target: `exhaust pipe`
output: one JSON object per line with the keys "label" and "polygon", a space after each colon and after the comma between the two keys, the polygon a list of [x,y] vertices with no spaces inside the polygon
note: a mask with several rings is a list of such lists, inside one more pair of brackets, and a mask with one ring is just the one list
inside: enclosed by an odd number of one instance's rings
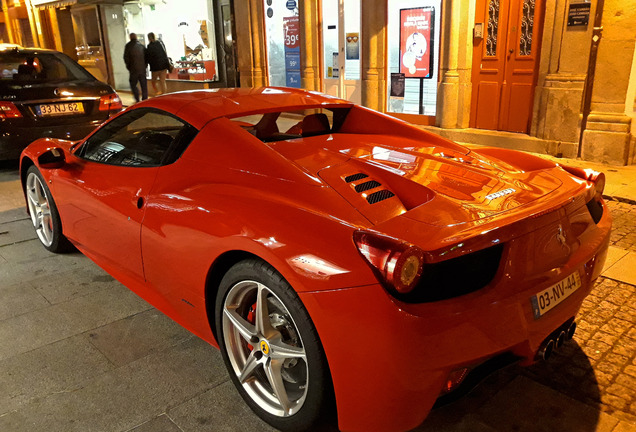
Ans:
{"label": "exhaust pipe", "polygon": [[561,331],[558,336],[555,343],[555,348],[561,348],[565,342],[567,336],[565,331]]}
{"label": "exhaust pipe", "polygon": [[554,350],[555,346],[555,344],[554,340],[550,339],[545,344],[538,352],[538,356],[544,360],[548,360],[552,354]]}
{"label": "exhaust pipe", "polygon": [[571,340],[573,337],[575,333],[577,326],[576,322],[573,321],[567,330],[566,336],[567,340]]}

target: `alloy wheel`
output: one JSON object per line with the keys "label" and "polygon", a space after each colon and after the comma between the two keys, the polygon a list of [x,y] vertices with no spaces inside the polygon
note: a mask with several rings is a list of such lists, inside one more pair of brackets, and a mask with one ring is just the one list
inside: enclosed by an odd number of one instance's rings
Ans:
{"label": "alloy wheel", "polygon": [[35,173],[29,173],[26,183],[26,192],[29,211],[34,228],[41,242],[47,247],[52,245],[54,237],[54,228],[49,199],[41,180]]}
{"label": "alloy wheel", "polygon": [[280,417],[291,417],[300,410],[307,396],[308,388],[308,370],[307,358],[300,334],[291,314],[279,297],[263,284],[253,281],[240,281],[230,288],[223,305],[223,327],[225,348],[234,371],[241,385],[255,403],[270,414]]}

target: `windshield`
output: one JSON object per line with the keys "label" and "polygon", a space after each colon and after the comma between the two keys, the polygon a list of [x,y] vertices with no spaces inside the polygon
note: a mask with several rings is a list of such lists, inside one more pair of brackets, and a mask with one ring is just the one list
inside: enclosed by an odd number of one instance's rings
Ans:
{"label": "windshield", "polygon": [[78,80],[94,80],[94,77],[84,69],[64,54],[40,52],[32,53],[10,52],[0,53],[0,83],[6,84],[10,83],[14,84],[52,82],[58,82]]}

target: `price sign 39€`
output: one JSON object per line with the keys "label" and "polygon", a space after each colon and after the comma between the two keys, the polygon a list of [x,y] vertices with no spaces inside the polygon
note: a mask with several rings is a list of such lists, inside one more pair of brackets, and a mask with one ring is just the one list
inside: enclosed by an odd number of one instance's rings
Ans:
{"label": "price sign 39\u20ac", "polygon": [[291,17],[284,17],[283,22],[285,53],[286,79],[286,85],[289,87],[293,87],[300,88],[300,83],[301,79],[300,72],[300,35],[299,16],[293,16]]}

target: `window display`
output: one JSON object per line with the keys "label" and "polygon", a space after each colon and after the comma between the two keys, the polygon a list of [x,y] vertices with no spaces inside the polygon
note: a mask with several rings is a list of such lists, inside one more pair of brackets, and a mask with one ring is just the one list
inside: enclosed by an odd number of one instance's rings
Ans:
{"label": "window display", "polygon": [[265,29],[267,44],[267,58],[269,85],[300,88],[301,84],[300,63],[300,48],[302,44],[300,38],[299,5],[300,0],[278,1],[264,0],[265,19]]}
{"label": "window display", "polygon": [[389,95],[387,110],[389,112],[435,116],[436,112],[440,30],[441,0],[388,0],[388,74],[387,78]]}
{"label": "window display", "polygon": [[167,79],[190,80],[209,80],[218,81],[217,58],[214,29],[214,15],[211,1],[187,0],[167,0],[161,3],[145,0],[135,3],[124,3],[124,14],[127,33],[137,33],[141,42],[149,32],[155,33],[158,39],[164,43],[168,56],[173,60],[174,68],[172,72],[167,74]]}

